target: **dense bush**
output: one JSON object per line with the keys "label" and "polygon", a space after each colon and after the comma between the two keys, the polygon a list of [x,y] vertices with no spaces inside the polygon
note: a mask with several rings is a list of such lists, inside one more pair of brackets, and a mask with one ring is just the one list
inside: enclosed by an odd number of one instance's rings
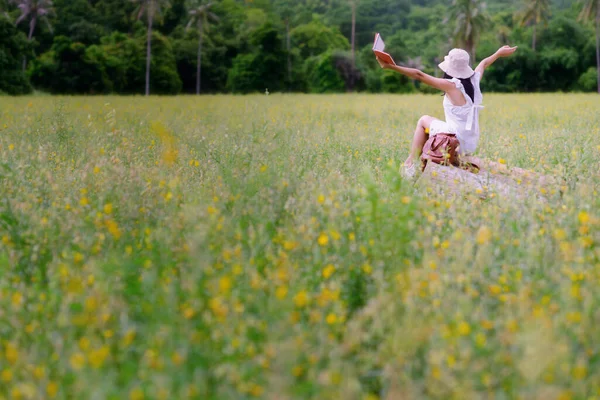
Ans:
{"label": "dense bush", "polygon": [[4,16],[0,15],[0,93],[5,93],[13,95],[30,93],[31,87],[27,79],[22,66],[23,57],[29,53],[29,47],[27,43],[26,38],[22,33],[18,32],[12,23]]}
{"label": "dense bush", "polygon": [[590,67],[586,72],[581,75],[578,82],[582,90],[587,91],[593,91],[597,90],[597,83],[598,79],[597,74],[597,68]]}

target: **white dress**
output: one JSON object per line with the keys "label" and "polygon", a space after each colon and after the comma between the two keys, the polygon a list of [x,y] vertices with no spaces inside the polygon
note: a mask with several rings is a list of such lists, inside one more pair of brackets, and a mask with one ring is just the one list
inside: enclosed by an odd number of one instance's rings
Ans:
{"label": "white dress", "polygon": [[482,94],[480,88],[480,75],[477,71],[470,79],[474,89],[474,102],[466,92],[463,85],[459,79],[455,78],[450,79],[462,93],[466,101],[465,105],[461,106],[454,106],[446,94],[443,103],[446,121],[436,120],[432,121],[429,131],[430,137],[439,133],[455,133],[460,143],[460,153],[466,155],[474,153],[478,144],[479,136],[479,109],[484,107],[482,105]]}

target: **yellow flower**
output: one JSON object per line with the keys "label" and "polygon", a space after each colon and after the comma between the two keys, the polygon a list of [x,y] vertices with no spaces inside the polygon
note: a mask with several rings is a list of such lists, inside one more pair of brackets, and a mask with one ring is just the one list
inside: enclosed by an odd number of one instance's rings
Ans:
{"label": "yellow flower", "polygon": [[11,370],[9,369],[5,369],[1,372],[0,377],[1,381],[7,383],[11,381],[13,377],[13,374]]}
{"label": "yellow flower", "polygon": [[95,166],[93,170],[93,173],[96,174],[100,173],[100,168],[97,166]]}
{"label": "yellow flower", "polygon": [[335,267],[331,264],[329,264],[323,269],[322,274],[323,278],[328,279],[335,271]]}
{"label": "yellow flower", "polygon": [[171,357],[172,362],[177,366],[181,365],[183,363],[184,359],[182,355],[178,352],[174,352]]}
{"label": "yellow flower", "polygon": [[195,314],[195,312],[193,308],[191,307],[185,307],[183,310],[183,314],[184,318],[189,319],[191,319]]}
{"label": "yellow flower", "polygon": [[486,338],[485,334],[481,333],[478,333],[475,338],[477,346],[481,347],[485,346],[486,342]]}
{"label": "yellow flower", "polygon": [[572,373],[573,378],[577,380],[581,380],[585,378],[587,375],[587,369],[586,367],[581,365],[578,365],[574,367]]}
{"label": "yellow flower", "polygon": [[115,221],[108,219],[105,223],[109,233],[116,239],[119,239],[121,236],[121,232],[119,228],[117,223]]}
{"label": "yellow flower", "polygon": [[90,346],[90,342],[88,338],[84,337],[82,337],[78,342],[79,348],[84,351],[88,349]]}
{"label": "yellow flower", "polygon": [[128,347],[133,341],[135,339],[136,333],[135,329],[129,329],[123,337],[122,340],[122,346],[124,347]]}
{"label": "yellow flower", "polygon": [[231,277],[225,276],[219,279],[219,289],[220,293],[224,295],[229,293],[231,289],[232,285]]}
{"label": "yellow flower", "polygon": [[7,343],[6,346],[5,351],[5,355],[6,359],[9,363],[9,364],[13,365],[18,361],[19,355],[18,351],[15,345],[11,343]]}
{"label": "yellow flower", "polygon": [[476,242],[481,245],[488,243],[491,239],[492,237],[492,233],[491,229],[486,226],[481,226],[477,233],[476,238]]}
{"label": "yellow flower", "polygon": [[584,211],[581,211],[578,215],[578,219],[581,224],[586,224],[590,221],[590,217],[588,213]]}
{"label": "yellow flower", "polygon": [[459,334],[463,336],[469,335],[471,331],[471,327],[470,326],[467,322],[463,321],[459,323],[457,329]]}
{"label": "yellow flower", "polygon": [[401,199],[402,203],[405,204],[409,204],[411,202],[411,198],[407,196],[403,196]]}
{"label": "yellow flower", "polygon": [[567,320],[571,323],[572,323],[576,324],[581,322],[582,318],[582,316],[580,312],[571,312],[567,313]]}
{"label": "yellow flower", "polygon": [[91,351],[88,357],[90,365],[94,368],[101,368],[109,354],[109,350],[108,346],[105,345],[100,348],[92,351]]}
{"label": "yellow flower", "polygon": [[108,203],[104,205],[103,209],[105,214],[111,214],[113,210],[113,207],[111,203]]}
{"label": "yellow flower", "polygon": [[502,289],[500,285],[494,284],[488,286],[488,289],[492,294],[497,295],[501,293]]}
{"label": "yellow flower", "polygon": [[218,209],[216,209],[216,208],[212,206],[208,206],[207,208],[207,212],[211,215],[217,214],[218,213]]}
{"label": "yellow flower", "polygon": [[325,196],[321,194],[318,197],[318,202],[319,204],[323,204],[325,201]]}
{"label": "yellow flower", "polygon": [[303,290],[299,292],[294,296],[294,302],[297,307],[301,308],[307,305],[309,300],[308,293],[304,290]]}
{"label": "yellow flower", "polygon": [[254,384],[250,390],[250,394],[255,397],[258,397],[262,395],[264,391],[264,390],[260,385]]}
{"label": "yellow flower", "polygon": [[80,200],[79,204],[82,206],[85,206],[89,204],[89,201],[87,197],[82,197]]}
{"label": "yellow flower", "polygon": [[278,299],[282,299],[286,297],[288,292],[288,288],[285,286],[279,286],[276,290],[275,294]]}
{"label": "yellow flower", "polygon": [[98,305],[98,302],[96,298],[93,295],[86,298],[84,304],[84,309],[89,312],[92,312],[96,310]]}
{"label": "yellow flower", "polygon": [[318,240],[319,245],[324,246],[328,245],[329,239],[326,233],[323,232],[319,235]]}
{"label": "yellow flower", "polygon": [[14,144],[9,144],[9,146],[8,147],[10,151],[14,150],[14,146],[15,148]]}
{"label": "yellow flower", "polygon": [[19,292],[15,292],[11,297],[11,301],[14,308],[19,308],[21,305],[23,301],[23,295]]}
{"label": "yellow flower", "polygon": [[209,307],[216,317],[222,318],[226,317],[228,313],[228,309],[227,307],[220,298],[213,298],[209,300]]}
{"label": "yellow flower", "polygon": [[73,354],[70,358],[70,363],[71,367],[75,370],[79,370],[84,367],[85,363],[86,362],[85,357],[82,353],[78,352]]}
{"label": "yellow flower", "polygon": [[302,366],[298,365],[295,365],[292,370],[292,374],[296,377],[298,377],[302,375],[304,370]]}
{"label": "yellow flower", "polygon": [[363,272],[368,275],[371,275],[372,273],[372,266],[370,264],[366,263],[362,266],[362,268]]}
{"label": "yellow flower", "polygon": [[46,392],[50,398],[55,398],[58,392],[58,386],[54,381],[53,383],[52,381],[48,383],[46,387]]}
{"label": "yellow flower", "polygon": [[144,398],[144,393],[142,389],[138,387],[134,387],[129,393],[129,399],[132,400],[143,400]]}
{"label": "yellow flower", "polygon": [[370,393],[363,396],[362,400],[380,400],[380,397],[374,394]]}
{"label": "yellow flower", "polygon": [[329,313],[326,318],[326,320],[327,324],[332,325],[336,323],[338,319],[336,315],[333,313]]}

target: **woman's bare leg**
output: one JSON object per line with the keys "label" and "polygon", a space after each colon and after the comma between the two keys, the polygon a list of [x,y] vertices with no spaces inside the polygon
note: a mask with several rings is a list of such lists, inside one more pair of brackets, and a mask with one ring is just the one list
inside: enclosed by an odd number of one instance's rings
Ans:
{"label": "woman's bare leg", "polygon": [[418,159],[422,151],[424,145],[428,138],[428,132],[432,121],[436,120],[436,118],[427,115],[423,115],[418,121],[417,126],[415,130],[410,154],[404,163],[405,167],[409,167],[414,164],[414,160]]}

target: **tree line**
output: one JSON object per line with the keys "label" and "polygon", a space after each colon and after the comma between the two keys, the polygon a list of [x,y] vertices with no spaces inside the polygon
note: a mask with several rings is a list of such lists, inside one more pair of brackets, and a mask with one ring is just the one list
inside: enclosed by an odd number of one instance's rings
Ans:
{"label": "tree line", "polygon": [[600,91],[600,0],[395,0],[0,0],[0,93],[25,94],[33,90],[61,94],[120,94],[241,93],[286,91],[320,93],[354,91],[399,93],[430,90],[392,72],[380,70],[371,51],[374,32],[381,32],[390,53],[400,63],[438,76],[437,65],[452,46],[465,48],[477,62],[503,44],[518,45],[520,50],[512,57],[491,67],[483,84],[490,91]]}

